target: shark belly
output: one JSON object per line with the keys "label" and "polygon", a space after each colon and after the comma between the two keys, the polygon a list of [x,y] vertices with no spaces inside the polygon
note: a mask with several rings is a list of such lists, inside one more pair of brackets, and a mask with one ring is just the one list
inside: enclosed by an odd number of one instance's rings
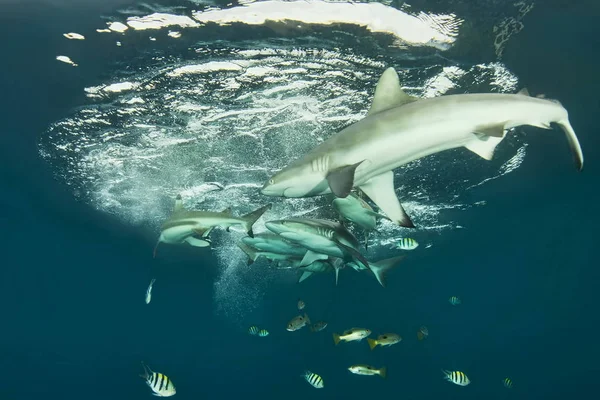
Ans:
{"label": "shark belly", "polygon": [[174,226],[166,229],[162,231],[160,236],[159,241],[170,244],[179,244],[184,242],[186,238],[190,237],[194,234],[189,225],[181,225],[179,226]]}

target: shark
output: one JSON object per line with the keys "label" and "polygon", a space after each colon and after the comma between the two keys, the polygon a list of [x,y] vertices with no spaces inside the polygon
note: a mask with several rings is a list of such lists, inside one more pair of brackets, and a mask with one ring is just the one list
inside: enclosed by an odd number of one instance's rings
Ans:
{"label": "shark", "polygon": [[241,239],[243,243],[260,251],[269,252],[293,256],[302,258],[306,253],[307,249],[294,244],[287,241],[278,235],[270,232],[262,232],[254,235],[254,237],[245,237]]}
{"label": "shark", "polygon": [[365,249],[368,249],[368,232],[376,229],[377,218],[383,218],[387,219],[387,217],[375,212],[368,203],[354,193],[350,193],[346,198],[335,198],[332,202],[333,207],[340,215],[343,220],[352,222],[365,230]]}
{"label": "shark", "polygon": [[340,258],[346,261],[355,261],[361,264],[367,268],[369,267],[368,261],[362,256],[358,249],[359,245],[358,240],[345,228],[340,224],[333,221],[318,219],[312,219],[292,218],[283,220],[269,221],[264,224],[269,230],[279,235],[285,239],[308,249],[304,257],[300,266],[306,266],[318,260],[326,260],[330,257]]}
{"label": "shark", "polygon": [[248,257],[247,265],[252,265],[258,258],[263,257],[272,262],[279,262],[283,261],[297,265],[300,265],[301,261],[308,250],[304,248],[299,248],[303,250],[302,255],[296,254],[288,254],[275,252],[267,250],[257,249],[252,247],[247,244],[247,241],[245,241],[237,244],[238,246]]}
{"label": "shark", "polygon": [[229,228],[233,226],[239,226],[246,230],[248,236],[253,237],[252,226],[265,212],[271,208],[271,204],[266,205],[250,213],[240,217],[234,216],[229,208],[221,212],[217,212],[190,210],[186,210],[183,205],[183,201],[181,195],[176,195],[175,204],[171,216],[162,224],[160,236],[154,249],[154,256],[156,256],[156,251],[160,243],[179,244],[186,243],[192,246],[199,247],[205,247],[210,246],[209,234],[217,226],[226,228],[229,232]]}
{"label": "shark", "polygon": [[455,148],[464,147],[486,160],[491,160],[497,146],[504,138],[510,129],[525,125],[548,129],[558,126],[565,134],[578,170],[582,170],[584,159],[579,141],[569,121],[567,110],[557,101],[544,98],[530,96],[526,88],[516,94],[485,93],[481,94],[458,94],[422,99],[411,96],[402,90],[397,72],[390,66],[381,76],[377,84],[371,107],[364,118],[350,125],[317,146],[272,176],[261,189],[262,194],[289,198],[317,196],[331,193],[340,198],[346,198],[354,187],[358,187],[395,223],[404,227],[415,228],[414,224],[399,201],[395,191],[393,170],[414,160],[443,151]]}

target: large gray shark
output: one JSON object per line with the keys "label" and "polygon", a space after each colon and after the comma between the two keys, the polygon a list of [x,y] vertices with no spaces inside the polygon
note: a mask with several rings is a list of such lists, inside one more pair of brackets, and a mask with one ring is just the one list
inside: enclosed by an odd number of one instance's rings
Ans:
{"label": "large gray shark", "polygon": [[507,130],[518,126],[527,125],[549,129],[554,122],[565,133],[579,171],[583,166],[583,157],[580,145],[568,118],[567,110],[558,102],[529,96],[525,90],[515,94],[457,94],[425,99],[414,98],[402,91],[396,71],[389,67],[379,79],[371,108],[365,118],[347,127],[277,173],[262,187],[262,193],[269,196],[306,197],[332,193],[338,197],[347,197],[353,187],[359,187],[393,222],[406,227],[415,227],[399,202],[394,189],[393,170],[414,160],[442,151],[463,146],[487,160],[492,158],[495,148],[505,137]]}
{"label": "large gray shark", "polygon": [[214,227],[218,226],[223,227],[228,229],[232,226],[241,226],[246,230],[249,236],[253,237],[252,226],[262,215],[266,211],[271,208],[271,204],[269,204],[241,217],[237,217],[233,216],[230,209],[219,212],[198,211],[186,210],[183,206],[183,202],[181,196],[177,195],[174,208],[171,216],[162,224],[160,236],[154,250],[154,255],[156,255],[156,249],[160,243],[178,244],[185,243],[198,247],[206,247],[210,245],[208,236]]}
{"label": "large gray shark", "polygon": [[294,243],[296,243],[309,250],[306,254],[301,265],[306,266],[317,260],[323,260],[332,257],[341,258],[347,261],[356,261],[368,268],[368,263],[358,250],[359,244],[355,237],[345,228],[341,224],[332,221],[316,219],[285,219],[287,220],[269,221],[264,224],[269,230]]}

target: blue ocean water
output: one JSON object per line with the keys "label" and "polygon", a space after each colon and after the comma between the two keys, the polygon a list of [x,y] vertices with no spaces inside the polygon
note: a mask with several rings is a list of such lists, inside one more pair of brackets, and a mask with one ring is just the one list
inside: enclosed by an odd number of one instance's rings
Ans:
{"label": "blue ocean water", "polygon": [[[527,128],[521,138],[498,152],[508,160],[524,141],[528,152],[517,170],[479,186],[482,161],[472,157],[451,180],[472,179],[476,187],[460,194],[463,205],[486,201],[485,207],[446,208],[433,220],[423,213],[422,220],[432,224],[449,224],[453,228],[420,232],[433,246],[411,255],[403,265],[390,273],[387,289],[361,274],[344,271],[336,288],[331,277],[314,277],[299,285],[287,277],[253,281],[245,270],[241,285],[221,277],[231,261],[202,250],[167,247],[157,260],[150,255],[159,231],[145,216],[155,205],[157,219],[169,208],[170,192],[139,209],[119,186],[109,193],[122,202],[116,207],[100,202],[106,170],[94,170],[94,186],[70,180],[71,167],[39,152],[51,150],[49,127],[91,104],[109,108],[122,98],[89,99],[84,89],[112,82],[116,78],[149,76],[150,70],[205,59],[215,61],[229,60],[231,50],[286,49],[282,62],[301,63],[289,49],[337,49],[336,57],[363,72],[365,82],[347,82],[363,102],[347,113],[362,111],[367,105],[383,62],[407,71],[407,80],[423,83],[432,64],[466,66],[498,62],[493,46],[482,43],[494,24],[489,18],[515,8],[511,2],[491,1],[477,8],[466,2],[414,1],[412,10],[439,13],[455,12],[465,20],[454,50],[409,49],[406,55],[383,38],[351,25],[316,28],[308,34],[266,26],[221,29],[211,24],[197,31],[182,30],[182,48],[148,41],[148,31],[124,33],[122,49],[95,32],[107,20],[120,20],[158,10],[185,16],[202,6],[183,2],[161,2],[143,6],[129,2],[29,1],[2,3],[2,53],[0,138],[2,251],[0,294],[5,313],[0,331],[0,397],[4,399],[63,398],[139,399],[152,395],[139,377],[142,361],[171,377],[178,388],[177,398],[276,398],[351,398],[377,397],[476,399],[550,399],[595,394],[599,352],[595,333],[599,325],[595,287],[600,277],[593,260],[597,211],[598,142],[594,135],[599,107],[597,4],[541,1],[522,20],[525,27],[507,42],[500,62],[530,91],[558,99],[567,108],[587,161],[583,172],[576,173],[562,134]],[[362,325],[377,333],[396,331],[404,338],[399,345],[371,352],[365,343],[332,344],[331,333]],[[310,318],[327,320],[330,326],[322,333],[284,331],[299,298],[305,300]],[[387,379],[353,376],[345,369],[356,362],[388,367]],[[463,389],[443,381],[440,369],[467,371],[472,383]],[[430,192],[439,191],[428,204],[447,200],[435,177],[422,173],[410,182],[425,180]],[[306,368],[324,377],[326,389],[316,391],[299,377]],[[479,75],[482,81],[461,82],[454,90],[465,92],[496,88]],[[266,328],[272,333],[265,339],[247,336],[246,328],[254,323]],[[158,279],[151,305],[144,304],[142,296],[152,276]],[[240,91],[259,92],[268,81],[244,80]],[[219,90],[213,90],[211,107],[235,104]],[[181,86],[181,95],[205,105],[206,98]],[[62,37],[65,32],[85,33],[85,45]],[[55,59],[65,51],[80,65],[74,68]],[[220,179],[220,169],[201,172],[203,182]],[[416,340],[416,331],[425,324],[431,333],[425,341]],[[453,308],[446,299],[459,294],[464,304]],[[510,391],[501,385],[507,375],[516,383]],[[165,130],[180,123],[166,114]],[[347,122],[325,122],[327,131]],[[211,5],[227,9],[226,2]],[[203,51],[182,51],[195,46]]]}

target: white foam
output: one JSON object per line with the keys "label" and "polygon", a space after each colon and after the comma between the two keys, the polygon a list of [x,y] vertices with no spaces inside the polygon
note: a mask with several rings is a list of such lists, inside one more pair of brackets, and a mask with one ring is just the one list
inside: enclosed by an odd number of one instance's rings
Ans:
{"label": "white foam", "polygon": [[201,64],[189,65],[177,68],[167,74],[169,76],[175,77],[187,74],[202,74],[210,72],[221,71],[237,71],[242,69],[242,67],[236,64],[229,62],[223,62],[213,61],[207,63]]}
{"label": "white foam", "polygon": [[245,4],[240,6],[221,10],[198,11],[193,14],[194,19],[202,23],[216,23],[222,25],[228,25],[234,23],[242,23],[252,25],[262,25],[269,21],[281,22],[288,21],[295,21],[307,24],[329,25],[338,24],[350,24],[363,26],[372,32],[391,34],[402,42],[414,45],[430,46],[446,50],[456,39],[458,28],[463,22],[454,15],[439,15],[426,17],[426,13],[414,16],[389,6],[379,3],[341,3],[318,0],[283,1],[270,0]]}
{"label": "white foam", "polygon": [[108,25],[108,29],[111,31],[120,33],[124,33],[128,28],[128,26],[120,22],[113,22]]}
{"label": "white foam", "polygon": [[127,20],[127,25],[131,28],[137,30],[159,29],[171,26],[179,26],[183,28],[196,27],[200,25],[192,19],[186,16],[168,14],[166,13],[155,13],[141,17],[129,17]]}

